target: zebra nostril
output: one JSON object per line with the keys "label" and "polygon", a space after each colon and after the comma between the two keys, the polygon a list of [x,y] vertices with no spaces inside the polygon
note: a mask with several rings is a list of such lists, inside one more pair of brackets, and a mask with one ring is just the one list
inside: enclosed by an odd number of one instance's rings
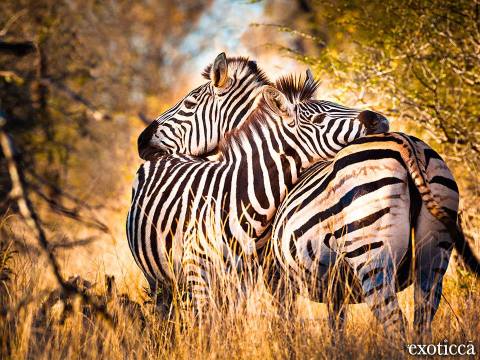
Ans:
{"label": "zebra nostril", "polygon": [[389,120],[384,116],[380,114],[379,113],[377,117],[378,119],[378,123],[377,132],[382,133],[388,132],[390,130],[389,127]]}

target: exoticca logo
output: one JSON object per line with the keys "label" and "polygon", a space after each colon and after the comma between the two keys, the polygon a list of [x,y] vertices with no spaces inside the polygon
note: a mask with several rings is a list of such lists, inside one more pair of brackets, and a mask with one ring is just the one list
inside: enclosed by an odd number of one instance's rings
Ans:
{"label": "exoticca logo", "polygon": [[466,343],[460,344],[454,344],[456,343],[449,344],[447,339],[442,341],[437,344],[407,344],[406,346],[409,354],[415,356],[472,356],[476,355],[475,347],[471,340]]}

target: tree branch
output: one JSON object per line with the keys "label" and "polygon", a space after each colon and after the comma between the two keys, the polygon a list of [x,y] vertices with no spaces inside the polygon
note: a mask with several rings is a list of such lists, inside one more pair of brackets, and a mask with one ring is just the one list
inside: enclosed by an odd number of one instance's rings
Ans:
{"label": "tree branch", "polygon": [[46,254],[56,279],[66,296],[77,295],[81,297],[83,301],[91,306],[112,326],[115,327],[112,315],[108,313],[105,305],[98,303],[94,298],[84,291],[80,289],[73,283],[65,281],[61,273],[60,266],[52,250],[40,220],[29,197],[22,171],[16,162],[13,156],[13,147],[12,142],[3,128],[6,121],[3,117],[0,117],[0,146],[6,160],[9,174],[12,183],[11,196],[17,202],[20,213],[27,224],[35,234],[39,244],[42,249]]}

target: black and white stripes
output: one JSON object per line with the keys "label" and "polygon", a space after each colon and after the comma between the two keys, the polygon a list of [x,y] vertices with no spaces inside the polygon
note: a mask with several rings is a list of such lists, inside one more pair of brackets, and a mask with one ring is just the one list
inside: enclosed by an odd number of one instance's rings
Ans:
{"label": "black and white stripes", "polygon": [[[387,328],[393,326],[400,330],[404,328],[404,319],[396,297],[396,291],[415,282],[415,324],[419,330],[428,330],[440,300],[442,279],[448,265],[452,247],[457,239],[456,215],[459,195],[452,175],[439,155],[418,139],[395,133],[360,138],[338,153],[333,162],[320,163],[308,170],[286,198],[279,209],[273,225],[272,246],[275,263],[271,280],[273,289],[281,298],[287,290],[294,293],[299,291],[299,287],[306,285],[313,300],[326,301],[327,288],[332,285],[329,270],[339,263],[344,263],[353,270],[356,293],[352,294],[354,298],[367,302],[378,319]],[[416,237],[411,236],[412,227]]]}
{"label": "black and white stripes", "polygon": [[226,58],[224,53],[220,53],[215,60],[213,64],[207,67],[203,74],[210,81],[192,91],[173,107],[159,117],[143,131],[138,140],[138,150],[141,157],[146,160],[153,154],[164,153],[204,154],[214,149],[222,139],[227,132],[239,126],[248,116],[251,110],[255,107],[254,103],[262,86],[271,84],[255,62],[244,58]]}
{"label": "black and white stripes", "polygon": [[[309,294],[313,300],[325,301],[325,284],[329,282],[328,272],[338,260],[349,266],[355,301],[367,301],[374,313],[385,326],[402,327],[403,316],[396,299],[396,290],[415,282],[415,324],[418,329],[428,329],[439,303],[443,276],[454,244],[466,256],[469,266],[478,272],[478,263],[457,227],[458,189],[446,164],[430,147],[417,139],[400,134],[361,138],[342,150],[345,144],[354,140],[360,134],[388,132],[388,121],[378,113],[351,109],[326,101],[311,101],[317,86],[310,73],[303,79],[286,76],[274,84],[295,108],[297,120],[314,126],[296,133],[294,124],[285,124],[283,131],[268,131],[262,126],[242,125],[259,104],[264,86],[271,84],[255,63],[244,58],[226,59],[222,53],[203,73],[211,82],[196,89],[147,128],[139,138],[139,151],[144,159],[153,159],[139,170],[127,226],[129,242],[136,259],[154,289],[156,282],[184,281],[178,274],[186,274],[195,289],[197,298],[207,297],[208,267],[220,268],[237,267],[242,257],[263,246],[269,238],[270,224],[275,213],[273,238],[271,244],[275,254],[273,284],[287,280],[296,292],[300,281],[310,285]],[[216,149],[219,142],[221,148],[205,159],[179,155],[166,157],[165,153],[205,154]],[[310,169],[304,170],[318,158],[333,158],[334,162],[318,162]],[[283,202],[284,191],[296,182],[298,177],[298,183]],[[279,146],[283,141],[287,146],[282,154]],[[279,102],[276,110],[285,111]]]}
{"label": "black and white stripes", "polygon": [[[179,283],[183,285],[188,293],[193,295],[197,308],[201,309],[209,297],[210,280],[219,269],[237,268],[241,265],[243,258],[251,256],[262,243],[263,236],[290,187],[297,182],[301,170],[307,168],[316,162],[330,157],[325,148],[343,145],[376,130],[357,117],[349,119],[323,119],[320,123],[304,119],[300,116],[302,103],[314,104],[313,99],[292,105],[281,92],[270,86],[265,86],[254,110],[243,124],[222,142],[214,159],[203,159],[181,154],[159,155],[153,160],[145,163],[138,172],[133,191],[133,198],[127,225],[129,244],[136,260],[152,286],[158,281],[172,288]],[[310,84],[293,82],[290,91],[302,90]],[[338,139],[335,134],[343,134]]]}

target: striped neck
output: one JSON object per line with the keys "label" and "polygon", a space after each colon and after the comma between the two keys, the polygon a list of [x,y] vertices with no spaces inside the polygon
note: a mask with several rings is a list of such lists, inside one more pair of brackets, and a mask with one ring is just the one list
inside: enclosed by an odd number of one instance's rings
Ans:
{"label": "striped neck", "polygon": [[258,221],[254,226],[258,236],[270,224],[278,207],[285,197],[287,192],[298,179],[302,164],[298,149],[294,149],[291,144],[295,142],[284,140],[292,137],[292,133],[283,123],[284,119],[271,119],[249,122],[243,125],[240,130],[227,137],[226,142],[221,145],[219,160],[232,166],[232,190],[236,193],[238,203],[249,204],[248,213]]}

